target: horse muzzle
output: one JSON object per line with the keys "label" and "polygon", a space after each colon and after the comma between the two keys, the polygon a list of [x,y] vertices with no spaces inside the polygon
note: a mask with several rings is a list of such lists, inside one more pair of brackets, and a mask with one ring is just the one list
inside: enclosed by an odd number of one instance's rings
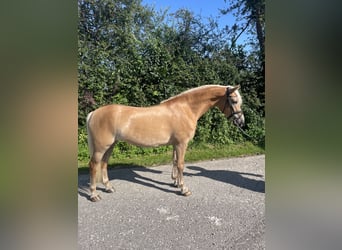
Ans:
{"label": "horse muzzle", "polygon": [[230,120],[232,120],[233,124],[241,128],[242,127],[245,125],[245,121],[244,114],[243,115],[242,111],[238,111],[233,113],[227,118]]}

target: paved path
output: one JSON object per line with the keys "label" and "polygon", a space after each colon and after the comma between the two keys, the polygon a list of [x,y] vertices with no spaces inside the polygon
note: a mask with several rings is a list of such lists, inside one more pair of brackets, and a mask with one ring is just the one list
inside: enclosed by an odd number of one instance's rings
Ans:
{"label": "paved path", "polygon": [[79,249],[203,249],[265,249],[265,155],[258,156],[226,159],[193,163],[187,163],[184,175],[185,182],[192,192],[192,196],[186,197],[180,195],[179,189],[171,186],[171,165],[148,168],[137,167],[116,169],[109,172],[109,177],[116,190],[116,193],[109,194],[99,191],[102,200],[94,203],[87,200],[89,175],[79,175],[78,200],[78,245]]}

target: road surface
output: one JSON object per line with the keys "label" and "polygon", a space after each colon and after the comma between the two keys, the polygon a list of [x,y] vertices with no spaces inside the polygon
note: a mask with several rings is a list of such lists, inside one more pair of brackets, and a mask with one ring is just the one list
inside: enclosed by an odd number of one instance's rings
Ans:
{"label": "road surface", "polygon": [[[186,168],[184,172],[184,181],[192,192],[191,196],[185,197],[180,194],[180,190],[171,185],[171,165],[166,165],[150,168],[136,167],[114,169],[109,171],[109,179],[116,189],[116,193],[106,193],[99,191],[102,200],[98,202],[92,202],[88,200],[89,175],[79,175],[78,198],[78,249],[265,249],[265,155],[225,159],[193,163],[186,163]],[[97,186],[102,188],[101,183]]]}

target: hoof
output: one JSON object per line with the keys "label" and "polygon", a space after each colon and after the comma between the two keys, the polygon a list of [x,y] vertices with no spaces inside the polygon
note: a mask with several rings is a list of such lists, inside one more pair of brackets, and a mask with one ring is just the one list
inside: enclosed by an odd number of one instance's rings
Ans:
{"label": "hoof", "polygon": [[181,194],[184,196],[189,196],[193,193],[191,191],[187,191],[187,192]]}
{"label": "hoof", "polygon": [[191,191],[186,187],[183,187],[181,190],[181,194],[184,196],[188,196],[191,195]]}
{"label": "hoof", "polygon": [[114,193],[115,191],[114,187],[109,187],[111,188],[107,188],[106,187],[105,192],[110,193]]}
{"label": "hoof", "polygon": [[177,180],[176,182],[175,180],[172,186],[177,187],[179,187]]}
{"label": "hoof", "polygon": [[98,195],[93,195],[95,196],[90,196],[90,200],[93,202],[95,202],[101,200],[101,197]]}

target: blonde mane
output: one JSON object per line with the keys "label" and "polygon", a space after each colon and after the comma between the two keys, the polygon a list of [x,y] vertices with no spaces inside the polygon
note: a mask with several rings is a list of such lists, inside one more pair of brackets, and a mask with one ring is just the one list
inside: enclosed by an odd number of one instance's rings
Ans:
{"label": "blonde mane", "polygon": [[173,96],[167,99],[162,101],[161,103],[163,103],[176,99],[180,98],[187,95],[198,91],[201,90],[214,87],[230,87],[230,85],[226,86],[218,85],[204,85],[202,86],[201,86],[191,89],[185,91],[180,93],[180,94]]}

